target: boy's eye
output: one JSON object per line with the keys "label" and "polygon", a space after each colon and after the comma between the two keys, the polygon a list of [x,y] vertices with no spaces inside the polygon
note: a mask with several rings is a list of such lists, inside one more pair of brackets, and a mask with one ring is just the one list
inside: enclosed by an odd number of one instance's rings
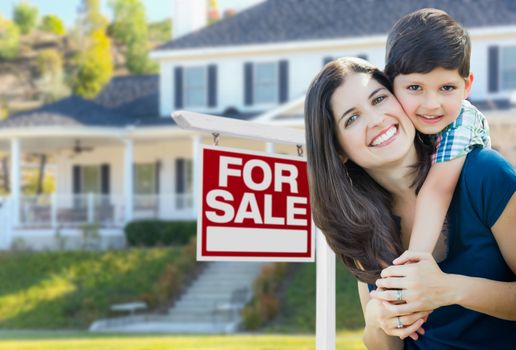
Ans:
{"label": "boy's eye", "polygon": [[381,95],[377,97],[372,100],[372,104],[375,105],[381,102],[387,98],[387,96],[385,95]]}
{"label": "boy's eye", "polygon": [[455,86],[451,85],[444,85],[446,86],[442,86],[441,89],[441,90],[446,92],[450,92],[454,90],[455,90]]}
{"label": "boy's eye", "polygon": [[406,88],[410,91],[417,91],[421,90],[421,86],[417,85],[410,85]]}
{"label": "boy's eye", "polygon": [[351,115],[347,120],[346,120],[344,125],[345,127],[346,128],[352,124],[358,117],[358,115],[356,114]]}

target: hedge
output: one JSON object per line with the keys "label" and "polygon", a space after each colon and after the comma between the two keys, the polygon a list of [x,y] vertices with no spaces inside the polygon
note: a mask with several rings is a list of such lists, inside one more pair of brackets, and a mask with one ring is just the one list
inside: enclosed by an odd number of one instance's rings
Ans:
{"label": "hedge", "polygon": [[153,220],[142,220],[128,223],[124,229],[125,235],[129,246],[143,246],[147,247],[163,245],[167,246],[172,245],[183,245],[189,242],[196,232],[196,221],[175,221]]}

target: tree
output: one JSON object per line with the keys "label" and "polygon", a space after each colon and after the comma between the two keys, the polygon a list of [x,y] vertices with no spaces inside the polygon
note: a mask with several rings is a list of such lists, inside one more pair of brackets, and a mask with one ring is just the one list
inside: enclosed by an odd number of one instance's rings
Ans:
{"label": "tree", "polygon": [[217,0],[209,0],[208,11],[208,24],[210,25],[220,20],[220,16],[218,7]]}
{"label": "tree", "polygon": [[91,34],[89,48],[77,57],[77,72],[72,84],[72,88],[74,93],[85,98],[93,99],[97,94],[110,79],[113,73],[113,65],[110,50],[110,40],[103,30],[99,29]]}
{"label": "tree", "polygon": [[78,53],[74,58],[75,68],[71,80],[72,91],[76,94],[89,99],[93,99],[96,95],[111,78],[113,71],[113,66],[111,52],[111,42],[106,33],[108,21],[100,12],[100,0],[82,0],[78,10],[78,18],[74,32],[72,36],[76,36],[78,43]]}
{"label": "tree", "polygon": [[22,34],[28,34],[36,26],[38,17],[38,10],[36,7],[32,6],[26,1],[22,1],[15,5],[14,9],[13,18],[14,22],[18,25]]}
{"label": "tree", "polygon": [[77,26],[80,32],[80,34],[87,37],[98,30],[105,30],[108,24],[108,20],[102,15],[100,8],[100,0],[81,0],[81,2],[78,9]]}
{"label": "tree", "polygon": [[62,21],[58,16],[52,15],[47,15],[43,17],[40,27],[41,30],[58,35],[64,35],[65,33],[65,27]]}
{"label": "tree", "polygon": [[40,77],[36,83],[43,98],[47,102],[53,102],[70,94],[70,90],[66,85],[64,81],[63,62],[61,54],[56,49],[45,49],[38,54],[37,61],[38,72]]}
{"label": "tree", "polygon": [[12,59],[16,57],[18,53],[20,40],[20,35],[19,28],[11,21],[4,18],[0,15],[0,59]]}
{"label": "tree", "polygon": [[111,34],[116,41],[125,46],[125,53],[126,65],[129,71],[134,74],[141,74],[157,71],[157,64],[148,58],[148,29],[146,20],[144,7],[140,0],[110,0],[109,3],[113,10],[113,21],[111,27]]}

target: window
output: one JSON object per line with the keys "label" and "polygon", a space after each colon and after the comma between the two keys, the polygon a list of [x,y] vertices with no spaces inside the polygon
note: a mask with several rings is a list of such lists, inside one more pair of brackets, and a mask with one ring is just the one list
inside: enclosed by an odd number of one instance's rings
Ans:
{"label": "window", "polygon": [[134,184],[134,193],[147,195],[156,193],[156,163],[146,163],[144,164],[135,164],[134,175],[135,179]]}
{"label": "window", "polygon": [[501,47],[500,68],[501,90],[516,90],[516,46],[511,47]]}
{"label": "window", "polygon": [[265,103],[276,103],[278,99],[278,80],[277,63],[256,63],[254,70],[254,103],[258,104]]}
{"label": "window", "polygon": [[81,193],[101,193],[101,173],[100,166],[82,166],[81,168],[82,174],[81,179],[82,177]]}
{"label": "window", "polygon": [[192,206],[192,200],[191,195],[193,192],[193,161],[190,159],[176,159],[176,175],[175,179],[176,185],[176,209],[184,209]]}
{"label": "window", "polygon": [[184,71],[184,99],[186,107],[200,107],[207,105],[207,84],[206,67],[187,67]]}

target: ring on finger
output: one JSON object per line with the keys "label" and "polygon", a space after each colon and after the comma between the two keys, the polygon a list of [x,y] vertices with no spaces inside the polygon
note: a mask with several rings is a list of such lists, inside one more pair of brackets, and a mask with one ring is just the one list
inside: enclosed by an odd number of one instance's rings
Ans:
{"label": "ring on finger", "polygon": [[403,299],[402,290],[400,289],[398,290],[396,290],[396,300],[398,301],[402,301]]}
{"label": "ring on finger", "polygon": [[400,318],[400,316],[397,316],[396,319],[396,328],[399,329],[403,328],[404,326]]}

